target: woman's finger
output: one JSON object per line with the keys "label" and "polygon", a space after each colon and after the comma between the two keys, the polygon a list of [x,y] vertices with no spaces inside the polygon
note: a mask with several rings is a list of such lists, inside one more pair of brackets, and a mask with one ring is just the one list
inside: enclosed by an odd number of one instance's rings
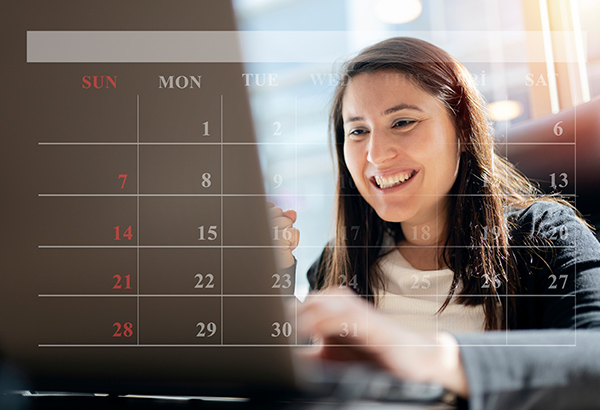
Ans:
{"label": "woman's finger", "polygon": [[271,219],[271,226],[282,230],[289,227],[292,227],[293,223],[291,219],[286,217],[280,216],[281,217],[276,217]]}
{"label": "woman's finger", "polygon": [[273,206],[268,209],[268,214],[269,218],[273,219],[279,217],[280,217],[283,215],[283,211],[280,207],[274,206]]}
{"label": "woman's finger", "polygon": [[292,220],[292,222],[296,222],[297,216],[296,210],[290,209],[283,212],[283,216],[284,216]]}

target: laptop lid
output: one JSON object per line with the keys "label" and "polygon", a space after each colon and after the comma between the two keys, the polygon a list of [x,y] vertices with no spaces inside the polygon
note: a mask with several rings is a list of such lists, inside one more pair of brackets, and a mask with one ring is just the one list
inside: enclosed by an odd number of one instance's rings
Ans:
{"label": "laptop lid", "polygon": [[4,233],[2,266],[0,350],[4,359],[22,375],[23,389],[109,393],[169,394],[240,394],[262,388],[293,389],[297,381],[288,344],[297,344],[294,319],[284,316],[285,299],[295,300],[292,287],[280,285],[274,263],[260,169],[239,50],[231,31],[236,28],[230,1],[122,1],[89,3],[70,0],[48,3],[26,1],[3,5],[3,15],[11,17],[2,27],[4,38],[9,40],[2,69],[6,77],[4,135],[8,143],[3,150]]}

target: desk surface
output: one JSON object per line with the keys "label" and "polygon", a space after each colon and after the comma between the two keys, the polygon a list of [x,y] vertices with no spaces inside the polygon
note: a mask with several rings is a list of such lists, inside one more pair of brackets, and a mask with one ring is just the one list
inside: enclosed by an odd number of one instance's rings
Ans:
{"label": "desk surface", "polygon": [[393,403],[366,401],[346,402],[322,400],[316,401],[264,401],[236,399],[195,398],[191,399],[177,398],[161,398],[83,395],[14,394],[0,395],[0,407],[14,410],[57,409],[65,410],[74,409],[86,409],[90,410],[103,409],[119,410],[150,409],[204,409],[233,410],[238,409],[242,410],[269,409],[293,410],[328,409],[361,409],[436,410],[449,410],[455,407],[440,403]]}

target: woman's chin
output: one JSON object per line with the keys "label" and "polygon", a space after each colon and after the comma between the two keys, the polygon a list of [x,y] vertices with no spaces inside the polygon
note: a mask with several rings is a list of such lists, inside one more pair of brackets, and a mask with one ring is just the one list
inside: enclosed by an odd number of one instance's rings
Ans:
{"label": "woman's chin", "polygon": [[410,219],[413,215],[409,212],[395,208],[389,209],[391,208],[387,207],[383,209],[374,208],[379,217],[383,220],[387,222],[395,223],[399,223],[404,222]]}

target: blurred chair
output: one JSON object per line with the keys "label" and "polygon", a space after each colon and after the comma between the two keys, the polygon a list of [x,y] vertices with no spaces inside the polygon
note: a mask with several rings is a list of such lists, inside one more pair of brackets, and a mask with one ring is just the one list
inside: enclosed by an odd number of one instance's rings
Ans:
{"label": "blurred chair", "polygon": [[[584,104],[563,110],[558,113],[520,123],[508,129],[507,140],[510,144],[506,146],[506,156],[521,171],[532,180],[537,181],[544,192],[559,192],[571,196],[568,201],[574,202],[579,210],[596,228],[596,237],[600,238],[600,97]],[[504,147],[500,146],[500,153]]]}

